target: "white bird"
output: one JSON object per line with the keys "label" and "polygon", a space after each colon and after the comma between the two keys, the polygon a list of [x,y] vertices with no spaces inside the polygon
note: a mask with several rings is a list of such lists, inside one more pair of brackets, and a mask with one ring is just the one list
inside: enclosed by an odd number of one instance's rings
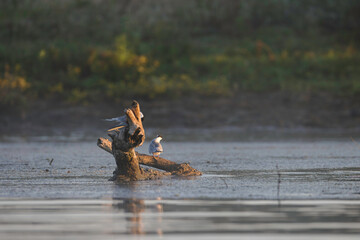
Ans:
{"label": "white bird", "polygon": [[[127,116],[125,115],[122,116],[108,119],[103,119],[106,121],[114,121],[118,123],[116,126],[109,129],[106,131],[111,131],[116,130],[120,128],[128,126],[127,120]],[[144,116],[142,112],[140,112],[140,117],[142,121],[144,120]]]}
{"label": "white bird", "polygon": [[160,143],[161,139],[162,141],[162,136],[158,135],[156,135],[158,136],[154,138],[151,142],[149,146],[149,153],[152,154],[154,158],[157,156],[158,156],[163,152],[163,148],[161,144]]}

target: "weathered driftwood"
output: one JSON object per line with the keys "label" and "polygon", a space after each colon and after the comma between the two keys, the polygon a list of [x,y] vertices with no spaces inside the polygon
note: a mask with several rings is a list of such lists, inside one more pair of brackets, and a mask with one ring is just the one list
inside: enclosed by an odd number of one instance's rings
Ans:
{"label": "weathered driftwood", "polygon": [[[171,161],[164,158],[158,157],[154,158],[154,157],[149,155],[143,154],[136,152],[140,164],[159,169],[169,172],[173,175],[184,176],[199,176],[203,173],[193,168],[188,164],[187,163],[179,164],[176,163]],[[112,142],[105,138],[99,138],[98,141],[97,145],[104,150],[112,154]]]}
{"label": "weathered driftwood", "polygon": [[[109,135],[112,139],[112,143],[107,139],[99,138],[97,143],[99,147],[114,155],[117,167],[111,180],[121,179],[122,180],[137,180],[152,179],[171,174],[185,176],[190,176],[201,175],[201,172],[191,167],[187,164],[177,164],[166,159],[157,157],[156,159],[152,156],[136,153],[135,148],[142,145],[145,140],[145,134],[140,115],[140,105],[134,100],[131,107],[125,110],[128,125],[110,133]],[[143,170],[139,164],[141,164],[160,169],[167,172],[163,172],[150,169]]]}

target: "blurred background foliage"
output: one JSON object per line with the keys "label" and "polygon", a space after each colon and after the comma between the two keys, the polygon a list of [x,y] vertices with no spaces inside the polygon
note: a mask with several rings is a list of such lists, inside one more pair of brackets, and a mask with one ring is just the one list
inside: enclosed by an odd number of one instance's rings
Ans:
{"label": "blurred background foliage", "polygon": [[55,100],[84,105],[96,101],[117,101],[130,97],[140,97],[149,99],[157,97],[172,98],[191,95],[210,96],[230,96],[242,91],[266,92],[273,91],[302,92],[324,92],[344,96],[360,96],[360,90],[360,0],[304,0],[300,1],[286,0],[184,0],[180,1],[170,0],[147,1],[143,0],[1,0],[0,8],[0,106],[18,106],[30,100]]}

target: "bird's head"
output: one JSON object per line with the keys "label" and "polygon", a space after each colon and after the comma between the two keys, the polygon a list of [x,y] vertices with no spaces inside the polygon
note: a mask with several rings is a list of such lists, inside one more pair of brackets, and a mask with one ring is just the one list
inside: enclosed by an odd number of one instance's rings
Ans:
{"label": "bird's head", "polygon": [[162,140],[162,136],[161,135],[157,135],[156,137],[159,141]]}

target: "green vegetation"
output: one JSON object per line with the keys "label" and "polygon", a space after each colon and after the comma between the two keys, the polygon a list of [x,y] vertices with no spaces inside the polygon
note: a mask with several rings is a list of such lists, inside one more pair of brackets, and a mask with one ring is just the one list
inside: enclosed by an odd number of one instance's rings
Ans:
{"label": "green vegetation", "polygon": [[325,0],[321,1],[261,0],[226,1],[214,0],[168,1],[68,0],[5,0],[0,3],[0,78],[0,106],[19,105],[27,100],[38,99],[55,99],[75,103],[86,103],[95,101],[120,100],[126,97],[141,97],[146,98],[165,97],[170,98],[193,94],[217,96],[232,95],[239,91],[253,91],[326,92],[346,96],[360,95],[360,54],[358,49],[360,40],[360,2],[356,0]]}

